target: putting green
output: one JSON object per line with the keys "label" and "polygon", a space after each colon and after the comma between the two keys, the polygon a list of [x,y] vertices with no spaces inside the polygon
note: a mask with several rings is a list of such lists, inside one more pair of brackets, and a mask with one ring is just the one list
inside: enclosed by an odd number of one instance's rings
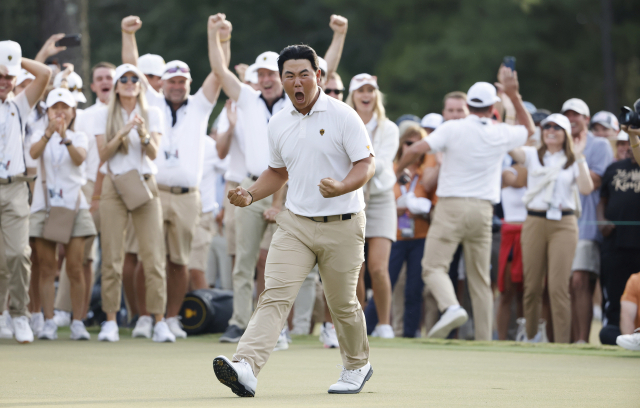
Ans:
{"label": "putting green", "polygon": [[131,339],[129,330],[121,330],[121,341],[113,344],[97,342],[97,331],[93,328],[90,342],[70,342],[68,329],[60,329],[58,341],[37,341],[29,345],[20,345],[11,340],[0,340],[0,407],[38,407],[49,406],[72,407],[246,407],[472,407],[640,407],[640,354],[612,347],[545,345],[525,345],[507,342],[490,342],[438,341],[419,339],[371,340],[371,358],[374,374],[360,395],[329,395],[326,388],[339,378],[341,360],[337,349],[324,349],[315,336],[296,337],[288,350],[273,353],[269,362],[260,374],[256,398],[239,399],[215,379],[212,368],[212,359],[219,354],[232,355],[236,345],[218,343],[214,335],[194,337],[171,344],[157,344],[145,339]]}

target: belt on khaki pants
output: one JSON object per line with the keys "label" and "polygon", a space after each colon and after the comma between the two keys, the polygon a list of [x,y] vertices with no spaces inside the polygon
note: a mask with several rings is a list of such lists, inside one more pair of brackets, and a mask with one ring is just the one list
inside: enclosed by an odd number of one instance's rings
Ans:
{"label": "belt on khaki pants", "polygon": [[348,220],[357,215],[354,213],[349,213],[351,214],[334,215],[330,216],[308,217],[311,220],[317,222],[324,222],[324,223],[328,222],[337,221]]}
{"label": "belt on khaki pants", "polygon": [[4,185],[13,183],[18,182],[34,182],[37,176],[35,175],[29,176],[21,175],[17,175],[15,176],[10,176],[7,178],[0,178],[0,185]]}
{"label": "belt on khaki pants", "polygon": [[172,194],[178,195],[190,193],[198,191],[198,187],[178,187],[174,186],[174,187],[169,186],[160,184],[158,184],[158,189],[162,191],[170,192]]}

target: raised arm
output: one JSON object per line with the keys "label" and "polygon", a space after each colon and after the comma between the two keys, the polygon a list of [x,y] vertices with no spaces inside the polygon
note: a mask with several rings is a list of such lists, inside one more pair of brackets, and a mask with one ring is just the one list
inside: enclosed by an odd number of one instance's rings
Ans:
{"label": "raised arm", "polygon": [[[237,101],[240,95],[242,82],[228,69],[228,62],[225,58],[222,42],[228,43],[230,37],[231,27],[224,14],[220,13],[209,17],[208,26],[209,59],[213,73],[217,76],[226,95],[233,100]],[[227,31],[230,34],[226,35]]]}
{"label": "raised arm", "polygon": [[508,153],[512,158],[515,162],[521,165],[524,165],[526,160],[526,155],[522,147],[517,147],[519,148],[514,149]]}
{"label": "raised arm", "polygon": [[122,62],[131,64],[137,66],[138,58],[139,56],[135,33],[141,28],[142,22],[138,16],[128,16],[123,19],[121,24],[122,38]]}
{"label": "raised arm", "polygon": [[325,55],[325,59],[328,67],[327,78],[329,78],[331,74],[337,71],[343,50],[348,26],[348,20],[344,17],[337,15],[332,15],[330,19],[330,27],[334,33],[332,41]]}
{"label": "raised arm", "polygon": [[42,63],[26,58],[21,58],[21,67],[36,77],[24,90],[26,96],[30,107],[33,108],[35,105],[41,98],[50,80],[52,73],[51,69]]}
{"label": "raised arm", "polygon": [[640,129],[634,129],[627,125],[622,125],[622,129],[629,134],[630,148],[632,149],[632,153],[636,161],[636,162],[640,163]]}
{"label": "raised arm", "polygon": [[500,82],[495,85],[499,91],[503,91],[511,101],[515,109],[515,113],[518,123],[526,128],[528,132],[528,137],[532,136],[535,132],[535,125],[531,116],[524,106],[519,90],[519,84],[517,72],[513,71],[509,68],[502,65],[500,68],[498,76]]}
{"label": "raised arm", "polygon": [[585,158],[583,154],[586,144],[586,138],[583,138],[574,144],[574,149],[576,161],[579,169],[579,173],[576,181],[580,194],[584,195],[588,195],[594,190],[595,186],[587,163]]}
{"label": "raised arm", "polygon": [[44,64],[46,61],[46,59],[57,54],[67,49],[63,46],[59,47],[54,44],[65,36],[65,33],[55,34],[49,37],[49,38],[42,47],[39,51],[34,60]]}
{"label": "raised arm", "polygon": [[[222,63],[229,73],[228,67],[230,60],[230,43],[232,28],[231,22],[225,21],[225,23],[219,28],[217,37],[220,41],[217,45],[215,39],[210,35],[208,35],[208,40],[209,56],[212,56],[212,47],[216,47],[221,46],[222,54]],[[216,76],[214,68],[211,63],[212,71],[207,77],[202,85],[202,89],[205,96],[212,104],[217,100],[220,93],[220,77]],[[210,26],[211,22],[208,22],[208,26]]]}
{"label": "raised arm", "polygon": [[229,99],[225,102],[225,107],[223,111],[226,115],[226,118],[228,122],[228,127],[225,132],[218,133],[216,143],[216,148],[218,155],[219,159],[225,159],[229,152],[233,135],[237,120],[237,115],[236,108],[232,101]]}
{"label": "raised arm", "polygon": [[396,175],[399,179],[404,173],[404,169],[417,160],[424,154],[425,154],[431,150],[431,147],[426,139],[423,139],[413,144],[405,151],[398,163],[396,170]]}

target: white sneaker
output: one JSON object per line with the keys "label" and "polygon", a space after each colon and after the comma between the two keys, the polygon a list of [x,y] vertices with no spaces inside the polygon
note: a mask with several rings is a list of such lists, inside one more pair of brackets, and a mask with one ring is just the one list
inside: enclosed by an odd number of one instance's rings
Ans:
{"label": "white sneaker", "polygon": [[173,317],[165,319],[166,323],[168,326],[170,331],[172,332],[176,339],[179,338],[185,338],[187,337],[187,333],[182,329],[182,326],[180,321],[178,317]]}
{"label": "white sneaker", "polygon": [[274,348],[274,351],[278,351],[285,350],[289,348],[289,341],[288,343],[286,329],[284,327],[280,333],[278,340]]}
{"label": "white sneaker", "polygon": [[463,325],[468,320],[468,316],[465,310],[457,305],[455,306],[450,306],[431,329],[426,337],[431,338],[441,338],[443,339],[447,337],[451,331]]}
{"label": "white sneaker", "polygon": [[38,313],[34,313],[31,315],[30,326],[35,336],[39,336],[40,332],[43,330],[45,322],[44,316],[42,312]]}
{"label": "white sneaker", "polygon": [[546,326],[546,322],[543,318],[539,320],[538,332],[536,335],[536,339],[537,337],[539,343],[549,343],[549,341],[547,335]]}
{"label": "white sneaker", "polygon": [[15,339],[20,343],[24,344],[33,342],[34,336],[32,331],[29,325],[29,319],[25,316],[21,316],[12,319]]}
{"label": "white sneaker", "polygon": [[115,342],[119,341],[119,329],[115,321],[105,321],[102,325],[101,330],[98,336],[98,341],[104,341]]}
{"label": "white sneaker", "polygon": [[640,327],[634,331],[634,334],[622,335],[618,336],[616,340],[617,345],[631,351],[640,351]]}
{"label": "white sneaker", "polygon": [[339,381],[329,387],[328,393],[339,394],[355,394],[360,392],[364,385],[371,377],[373,373],[373,370],[369,362],[364,367],[354,370],[348,370],[342,366],[342,370]]}
{"label": "white sneaker", "polygon": [[47,319],[44,324],[43,328],[38,335],[39,340],[40,339],[51,340],[56,340],[57,338],[57,328],[58,328],[54,320],[52,319]]}
{"label": "white sneaker", "polygon": [[518,324],[515,341],[518,342],[525,342],[529,339],[527,338],[526,323],[526,319],[524,317],[516,319],[516,323]]}
{"label": "white sneaker", "polygon": [[70,325],[71,323],[71,313],[64,311],[58,310],[54,310],[54,315],[53,319],[58,327],[65,327]]}
{"label": "white sneaker", "polygon": [[0,316],[0,339],[13,339],[13,326],[11,318],[8,311],[6,309]]}
{"label": "white sneaker", "polygon": [[322,325],[322,329],[320,335],[320,341],[324,343],[324,348],[339,348],[339,344],[335,327],[332,323],[326,323]]}
{"label": "white sneaker", "polygon": [[243,359],[239,362],[232,362],[224,356],[218,356],[213,361],[213,367],[215,375],[220,382],[230,388],[237,395],[241,397],[254,397],[257,386],[257,379],[254,374],[251,367],[247,361]]}
{"label": "white sneaker", "polygon": [[90,340],[90,335],[88,331],[87,331],[83,322],[79,320],[73,320],[70,326],[71,333],[70,338],[72,340]]}
{"label": "white sneaker", "polygon": [[374,330],[376,332],[377,336],[383,339],[391,339],[395,337],[393,329],[391,325],[386,324],[380,325],[382,324],[378,324]]}
{"label": "white sneaker", "polygon": [[135,327],[132,332],[132,337],[134,338],[143,337],[149,339],[152,337],[153,331],[153,318],[150,316],[143,316],[145,315],[139,317],[136,323]]}
{"label": "white sneaker", "polygon": [[176,338],[169,328],[166,322],[163,320],[157,322],[154,327],[152,340],[155,342],[175,342]]}

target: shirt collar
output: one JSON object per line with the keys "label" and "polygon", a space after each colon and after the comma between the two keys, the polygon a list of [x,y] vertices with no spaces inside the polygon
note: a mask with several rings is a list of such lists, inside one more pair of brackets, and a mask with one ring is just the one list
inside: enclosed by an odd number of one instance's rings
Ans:
{"label": "shirt collar", "polygon": [[547,150],[544,155],[544,158],[551,158],[564,157],[565,155],[564,150],[561,150],[555,153],[552,153]]}
{"label": "shirt collar", "polygon": [[177,112],[183,107],[187,106],[187,105],[189,101],[189,97],[187,97],[180,105],[177,109],[174,110],[173,105],[169,100],[165,98],[165,101],[171,112],[172,118],[172,127],[176,125],[177,119]]}
{"label": "shirt collar", "polygon": [[282,94],[270,105],[269,104],[263,96],[263,95],[264,94],[260,93],[260,97],[271,114],[273,114],[273,109],[278,102],[279,101],[284,99],[285,97],[285,93],[283,88]]}

